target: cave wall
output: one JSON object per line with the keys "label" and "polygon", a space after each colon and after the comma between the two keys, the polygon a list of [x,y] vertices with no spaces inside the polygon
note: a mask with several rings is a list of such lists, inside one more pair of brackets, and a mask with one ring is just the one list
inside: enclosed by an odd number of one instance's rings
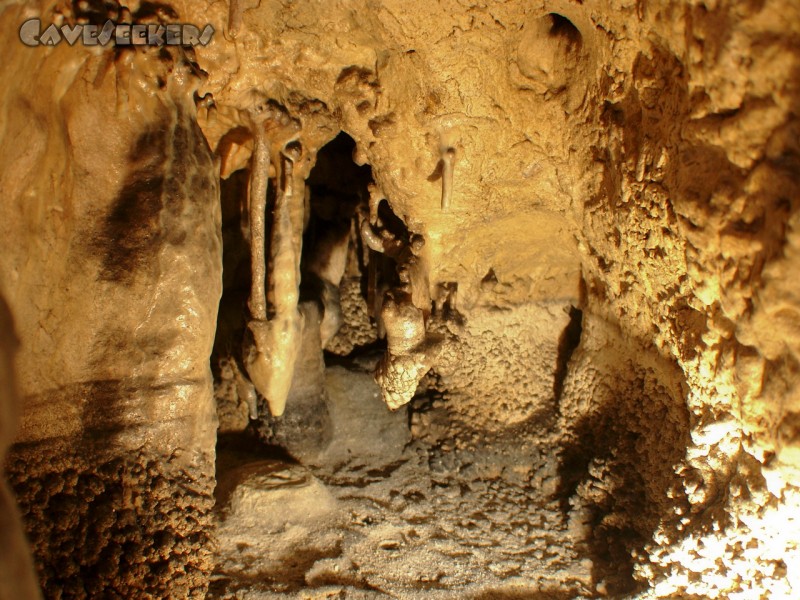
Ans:
{"label": "cave wall", "polygon": [[[441,284],[458,283],[457,311],[467,325],[444,324],[450,335],[436,368],[457,431],[487,431],[558,411],[564,438],[561,452],[563,485],[578,524],[590,512],[585,541],[610,589],[629,590],[646,581],[658,595],[717,597],[761,589],[784,595],[797,578],[795,530],[784,524],[798,497],[794,484],[795,325],[793,225],[797,202],[797,124],[798,10],[786,2],[558,2],[408,6],[385,1],[364,12],[331,2],[309,14],[300,6],[241,4],[243,23],[228,54],[218,46],[200,54],[212,73],[208,85],[219,105],[244,106],[250,90],[266,91],[301,114],[311,99],[323,102],[314,118],[328,117],[357,140],[356,160],[366,160],[397,215],[425,237],[432,296]],[[582,309],[582,337],[567,366],[561,396],[556,398],[559,349],[570,305]],[[450,210],[442,211],[435,167],[442,144],[455,149],[454,190]],[[634,501],[618,506],[608,499],[632,484]],[[270,80],[255,78],[265,57],[270,63]]]}
{"label": "cave wall", "polygon": [[0,599],[9,600],[18,598],[22,600],[34,600],[41,597],[38,583],[15,497],[8,485],[5,476],[5,463],[6,453],[15,438],[20,406],[16,384],[14,360],[19,344],[10,310],[5,301],[0,298],[0,385],[0,417],[0,492],[0,545],[5,549],[0,564]]}
{"label": "cave wall", "polygon": [[[8,464],[29,523],[59,494],[112,506],[129,502],[127,494],[158,497],[161,483],[192,491],[118,517],[119,536],[74,562],[74,572],[58,583],[47,565],[70,554],[68,537],[29,528],[41,575],[50,585],[72,586],[82,572],[122,564],[131,525],[188,505],[195,521],[167,521],[145,561],[164,566],[164,577],[141,585],[201,590],[203,516],[208,509],[214,422],[208,363],[220,290],[218,153],[225,175],[247,167],[253,139],[229,134],[249,125],[249,113],[269,98],[300,123],[300,139],[311,158],[342,130],[356,141],[355,161],[367,164],[395,214],[426,240],[424,255],[432,298],[457,283],[456,318],[431,325],[445,339],[435,369],[456,438],[481,441],[481,434],[539,418],[559,429],[563,506],[605,585],[622,593],[646,587],[657,597],[724,597],[759,589],[781,594],[798,587],[797,533],[785,518],[797,505],[797,295],[795,282],[798,149],[798,7],[784,0],[696,2],[570,1],[488,3],[380,1],[361,11],[346,1],[306,4],[239,1],[232,4],[173,1],[176,20],[215,25],[216,39],[192,58],[146,52],[92,54],[77,47],[22,49],[15,30],[27,9],[10,4],[3,14],[6,79],[20,83],[3,89],[4,239],[17,241],[3,252],[1,288],[16,316],[22,344],[18,368],[23,401],[21,436]],[[442,148],[454,149],[454,187],[449,211],[442,208]],[[581,338],[563,344],[577,308]],[[128,574],[109,577],[127,591],[141,584]],[[40,490],[25,481],[32,472],[53,483]],[[214,98],[195,109],[194,90]]]}
{"label": "cave wall", "polygon": [[[221,251],[218,180],[214,158],[196,123],[193,95],[199,80],[186,55],[174,49],[144,53],[131,49],[97,53],[85,47],[21,48],[16,29],[33,8],[19,4],[7,7],[2,15],[3,51],[16,59],[3,62],[3,76],[16,83],[2,90],[2,238],[7,241],[0,263],[0,287],[14,315],[20,340],[17,369],[22,406],[19,432],[8,458],[8,475],[20,505],[42,585],[50,597],[204,597],[208,568],[208,511],[213,503],[215,420],[209,359],[221,286]],[[104,16],[89,12],[79,15],[91,21]]]}
{"label": "cave wall", "polygon": [[[793,259],[793,230],[798,198],[797,98],[798,7],[769,3],[671,4],[639,7],[640,35],[628,41],[609,16],[603,27],[616,38],[613,55],[627,57],[601,78],[596,113],[588,123],[599,137],[591,143],[598,186],[585,200],[581,246],[587,290],[586,317],[611,324],[611,336],[599,324],[583,343],[615,346],[620,330],[626,340],[641,342],[679,369],[680,389],[673,383],[671,411],[688,409],[688,437],[683,459],[673,464],[679,489],[663,488],[675,505],[664,513],[636,568],[640,578],[651,582],[656,595],[677,594],[683,597],[728,597],[762,591],[782,597],[796,586],[796,530],[785,519],[797,502],[794,415],[796,409],[794,373],[794,288],[787,268]],[[637,452],[644,458],[670,434],[675,418],[655,419],[659,429],[644,433],[633,423]],[[600,400],[599,391],[615,378],[630,379],[624,369],[615,368],[587,394]],[[609,493],[616,475],[586,477]],[[638,468],[645,481],[658,481],[660,466]],[[648,406],[655,394],[642,393],[640,415],[652,420]],[[569,376],[583,385],[586,378],[578,364]],[[667,388],[674,376],[658,380]],[[596,407],[578,412],[587,418]],[[602,443],[598,456],[609,450]]]}

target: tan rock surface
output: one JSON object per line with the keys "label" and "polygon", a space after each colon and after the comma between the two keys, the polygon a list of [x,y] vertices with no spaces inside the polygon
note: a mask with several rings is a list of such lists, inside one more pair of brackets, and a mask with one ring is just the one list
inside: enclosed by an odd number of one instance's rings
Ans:
{"label": "tan rock surface", "polygon": [[2,14],[3,51],[20,59],[3,63],[3,76],[19,82],[3,88],[2,153],[5,164],[0,190],[4,199],[1,237],[6,242],[0,263],[0,286],[15,316],[21,343],[17,367],[22,402],[20,431],[9,457],[9,474],[23,512],[42,584],[48,597],[136,597],[203,597],[207,580],[207,516],[212,500],[215,429],[209,358],[221,285],[218,184],[214,159],[195,119],[196,68],[177,50],[94,52],[84,47],[24,48],[15,34],[22,18],[34,9],[10,4]]}
{"label": "tan rock surface", "polygon": [[36,600],[42,597],[36,577],[30,551],[14,496],[7,484],[4,471],[5,455],[15,436],[20,404],[16,384],[14,358],[19,345],[10,311],[4,300],[0,297],[0,386],[0,452],[0,513],[0,546],[4,549],[0,562],[0,599],[5,600]]}
{"label": "tan rock surface", "polygon": [[[349,267],[340,296],[346,329],[330,344],[329,362],[356,371],[375,366],[392,407],[410,400],[411,444],[395,469],[366,476],[356,460],[314,472],[336,499],[353,509],[339,545],[334,544],[283,582],[276,567],[270,584],[253,584],[253,594],[392,594],[402,597],[516,597],[789,598],[800,592],[800,531],[793,516],[800,506],[797,241],[800,158],[800,8],[791,0],[443,2],[202,2],[174,0],[172,19],[214,25],[214,42],[187,55],[174,51],[169,67],[152,52],[87,51],[79,46],[29,49],[17,43],[16,27],[34,8],[3,4],[4,90],[0,93],[3,214],[0,289],[12,306],[22,343],[17,371],[24,403],[21,442],[51,445],[60,461],[10,464],[32,531],[41,520],[38,471],[59,473],[46,498],[77,488],[70,461],[91,472],[95,460],[59,458],[89,431],[108,457],[145,449],[152,470],[181,468],[208,499],[214,421],[208,364],[219,292],[219,197],[225,218],[225,288],[215,344],[216,395],[229,430],[251,427],[240,408],[263,407],[252,427],[263,427],[265,403],[248,395],[241,347],[251,268],[243,217],[254,144],[249,114],[270,101],[296,122],[309,173],[307,222],[328,201],[351,226]],[[369,168],[368,181],[350,177],[340,165],[313,179],[313,164],[341,131],[353,139],[352,161]],[[336,303],[303,288],[303,254],[273,272],[265,286],[300,272],[299,299],[332,310]],[[147,468],[131,475],[133,490],[154,490]],[[57,546],[67,551],[76,527],[66,516]],[[183,182],[152,195],[153,174]],[[287,341],[285,356],[299,350],[314,331]],[[280,190],[280,168],[272,168],[268,189]],[[426,243],[413,259],[408,250],[417,235]],[[389,291],[407,311],[385,307]],[[129,471],[111,461],[109,479]],[[45,556],[44,533],[32,543]],[[189,585],[201,595],[203,573]],[[369,207],[378,189],[387,201]],[[193,91],[207,99],[195,110]]]}

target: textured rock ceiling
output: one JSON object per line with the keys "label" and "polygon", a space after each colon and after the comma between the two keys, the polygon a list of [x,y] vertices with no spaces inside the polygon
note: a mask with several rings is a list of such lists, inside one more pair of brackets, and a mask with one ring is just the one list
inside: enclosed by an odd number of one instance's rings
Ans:
{"label": "textured rock ceiling", "polygon": [[[800,223],[800,5],[790,0],[467,2],[245,0],[164,2],[0,2],[3,87],[0,91],[0,271],[2,370],[0,446],[45,598],[596,598],[792,598],[800,594],[800,362]],[[210,45],[194,47],[24,47],[19,25],[33,16],[47,23],[124,21],[211,24],[216,32]],[[36,598],[10,493],[3,492],[0,537],[12,551],[0,561],[0,598]]]}

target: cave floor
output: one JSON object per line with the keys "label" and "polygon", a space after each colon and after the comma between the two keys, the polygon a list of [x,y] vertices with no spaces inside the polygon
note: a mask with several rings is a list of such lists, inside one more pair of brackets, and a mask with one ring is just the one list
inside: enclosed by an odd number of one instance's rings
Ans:
{"label": "cave floor", "polygon": [[303,464],[242,434],[221,438],[218,449],[217,534],[216,568],[208,598],[495,598],[562,599],[593,596],[592,563],[581,556],[557,491],[556,439],[546,422],[530,423],[474,448],[466,435],[458,441],[446,426],[446,407],[437,404],[411,416],[388,413],[380,402],[370,375],[327,369],[335,434],[325,452]]}

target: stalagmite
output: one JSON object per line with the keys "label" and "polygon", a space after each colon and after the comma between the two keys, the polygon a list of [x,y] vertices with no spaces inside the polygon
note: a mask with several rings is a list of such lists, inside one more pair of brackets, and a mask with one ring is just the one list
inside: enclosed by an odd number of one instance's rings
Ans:
{"label": "stalagmite", "polygon": [[282,416],[290,389],[303,326],[303,315],[298,312],[300,265],[304,204],[304,188],[298,163],[302,153],[302,146],[294,140],[284,145],[281,153],[279,175],[280,186],[277,192],[270,241],[270,304],[268,308],[266,289],[265,230],[266,197],[269,160],[269,142],[267,132],[270,115],[262,122],[257,124],[251,173],[250,200],[252,284],[249,306],[251,318],[248,324],[249,337],[245,340],[244,361],[249,376],[259,393],[265,397],[273,416]]}

